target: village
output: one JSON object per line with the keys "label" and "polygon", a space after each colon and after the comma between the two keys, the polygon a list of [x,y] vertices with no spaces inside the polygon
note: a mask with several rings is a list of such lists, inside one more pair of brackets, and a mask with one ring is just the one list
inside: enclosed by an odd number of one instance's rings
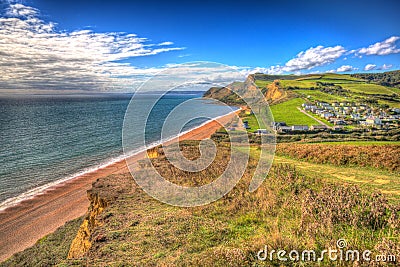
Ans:
{"label": "village", "polygon": [[307,114],[316,120],[316,125],[293,125],[289,126],[284,122],[275,122],[273,126],[274,130],[279,133],[302,132],[314,132],[331,130],[332,131],[350,131],[356,128],[366,128],[367,130],[376,129],[388,130],[400,127],[400,108],[379,108],[371,107],[364,103],[344,102],[337,102],[329,103],[316,101],[315,103],[304,103],[299,110],[304,113]]}

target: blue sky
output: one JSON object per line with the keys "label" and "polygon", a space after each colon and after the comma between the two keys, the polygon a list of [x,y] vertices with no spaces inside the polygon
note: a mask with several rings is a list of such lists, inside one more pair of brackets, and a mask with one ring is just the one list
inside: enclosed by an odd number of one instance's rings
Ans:
{"label": "blue sky", "polygon": [[[256,71],[267,73],[358,72],[395,70],[400,68],[400,30],[399,1],[196,1],[51,1],[47,0],[9,1],[0,0],[2,4],[0,31],[9,38],[0,47],[9,54],[14,53],[15,59],[2,62],[10,71],[20,73],[18,85],[12,84],[10,73],[7,81],[0,82],[0,88],[15,88],[60,87],[73,89],[72,85],[62,78],[37,82],[38,73],[31,71],[38,67],[47,76],[57,77],[62,71],[60,60],[67,62],[64,74],[74,76],[74,82],[79,84],[83,79],[92,80],[97,75],[109,73],[115,84],[116,77],[124,77],[137,80],[173,64],[194,61],[211,61],[237,67],[250,73]],[[87,87],[95,87],[99,84],[93,80]],[[26,50],[25,61],[18,58]],[[57,66],[52,65],[53,58],[58,58]],[[33,61],[46,63],[38,66]],[[22,36],[31,36],[22,42]],[[20,42],[18,49],[14,48],[16,42]],[[111,36],[115,41],[107,40]],[[14,33],[15,41],[11,38]]]}

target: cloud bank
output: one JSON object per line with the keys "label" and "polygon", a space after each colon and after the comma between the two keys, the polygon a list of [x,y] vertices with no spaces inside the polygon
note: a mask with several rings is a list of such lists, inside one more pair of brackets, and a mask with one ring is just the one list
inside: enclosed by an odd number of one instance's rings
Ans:
{"label": "cloud bank", "polygon": [[[348,55],[352,54],[360,58],[364,55],[379,55],[381,56],[400,53],[400,48],[397,48],[397,42],[400,38],[397,36],[392,36],[381,42],[378,42],[367,47],[347,51],[344,47],[340,45],[329,47],[319,46],[310,48],[297,54],[294,58],[286,62],[284,66],[277,65],[262,69],[258,68],[259,71],[269,74],[298,73],[318,67],[331,64],[344,55]],[[357,70],[359,69],[346,64],[338,68],[326,72],[347,72]],[[390,69],[393,65],[384,65],[379,68],[369,66],[370,70],[375,69],[383,70]],[[342,59],[347,61],[347,56]]]}
{"label": "cloud bank", "polygon": [[68,32],[56,30],[56,23],[43,21],[37,9],[17,3],[18,4],[10,4],[0,18],[0,89],[26,89],[35,90],[46,89],[79,90],[98,90],[103,91],[125,89],[143,81],[150,75],[157,73],[159,69],[152,68],[144,69],[136,68],[127,63],[119,63],[120,60],[151,55],[185,49],[181,47],[175,47],[173,42],[167,41],[157,44],[150,44],[148,39],[139,37],[134,34],[114,32],[98,33],[88,30],[83,30]]}
{"label": "cloud bank", "polygon": [[378,42],[369,46],[368,47],[359,49],[356,53],[358,54],[373,55],[387,55],[391,54],[400,53],[400,49],[395,45],[400,38],[399,36],[393,36],[381,42]]}
{"label": "cloud bank", "polygon": [[309,70],[314,68],[332,63],[337,59],[343,55],[346,51],[343,46],[337,45],[338,46],[328,47],[319,46],[310,48],[297,54],[296,57],[286,62],[285,66],[272,66],[265,70],[270,74],[277,74],[287,72],[299,72],[303,70]]}

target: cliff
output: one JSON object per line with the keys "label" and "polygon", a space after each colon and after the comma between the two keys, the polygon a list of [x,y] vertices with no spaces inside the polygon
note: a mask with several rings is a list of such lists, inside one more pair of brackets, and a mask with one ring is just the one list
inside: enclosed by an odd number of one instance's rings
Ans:
{"label": "cliff", "polygon": [[101,197],[99,192],[96,190],[96,184],[94,184],[92,189],[88,191],[88,199],[90,200],[90,204],[88,212],[83,222],[80,227],[76,236],[72,242],[68,255],[68,259],[77,258],[81,258],[90,248],[92,244],[92,234],[94,229],[102,224],[97,218],[103,211],[107,206],[108,200]]}
{"label": "cliff", "polygon": [[287,97],[287,93],[284,89],[280,87],[279,80],[275,80],[265,88],[260,88],[256,86],[256,79],[257,75],[251,74],[246,79],[244,82],[235,82],[224,87],[213,87],[204,93],[204,97],[216,99],[230,105],[242,105],[246,103],[234,92],[241,92],[241,95],[245,95],[247,97],[251,97],[258,90],[262,91],[267,101],[271,103],[275,103],[281,101]]}
{"label": "cliff", "polygon": [[277,102],[286,97],[287,95],[286,91],[280,87],[280,83],[279,80],[274,80],[271,84],[267,85],[267,89],[264,95],[266,99],[273,103]]}
{"label": "cliff", "polygon": [[[100,242],[105,241],[106,236],[101,232],[96,231],[104,224],[104,217],[101,216],[106,208],[117,199],[119,195],[125,191],[128,187],[123,188],[126,183],[114,184],[121,180],[121,175],[115,175],[97,181],[92,185],[92,189],[87,191],[87,196],[90,202],[90,205],[87,213],[76,235],[71,244],[68,254],[68,259],[73,259],[82,258],[91,248],[94,242]],[[113,189],[111,190],[103,190],[108,187]]]}

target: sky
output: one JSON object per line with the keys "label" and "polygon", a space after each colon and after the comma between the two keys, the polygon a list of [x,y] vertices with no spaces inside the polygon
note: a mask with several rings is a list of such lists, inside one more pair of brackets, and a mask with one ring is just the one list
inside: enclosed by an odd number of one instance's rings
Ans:
{"label": "sky", "polygon": [[[251,73],[283,74],[378,72],[400,69],[400,1],[394,1],[245,1],[78,1],[31,0],[23,1],[0,0],[0,92],[12,93],[44,91],[75,92],[95,91],[120,92],[134,91],[144,82],[155,75],[187,75],[196,81],[221,82],[240,79]],[[219,64],[186,64],[182,67],[178,64],[210,60]],[[231,69],[231,74],[226,72],[227,67]]]}

